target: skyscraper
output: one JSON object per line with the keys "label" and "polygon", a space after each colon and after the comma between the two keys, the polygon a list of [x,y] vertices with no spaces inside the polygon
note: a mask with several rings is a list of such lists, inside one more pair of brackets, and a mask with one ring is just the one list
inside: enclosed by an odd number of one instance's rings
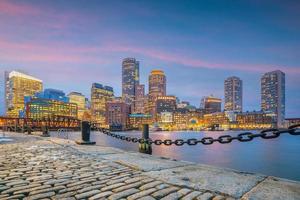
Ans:
{"label": "skyscraper", "polygon": [[104,123],[106,122],[106,104],[107,102],[112,100],[114,96],[113,88],[108,86],[104,86],[101,84],[97,83],[93,83],[91,90],[91,109],[92,121],[98,125],[99,126],[104,127],[108,124]]}
{"label": "skyscraper", "polygon": [[243,94],[242,90],[243,90],[242,80],[240,78],[233,76],[228,78],[224,81],[224,87],[225,105],[225,111],[233,111],[242,112],[242,105],[243,97],[242,99]]}
{"label": "skyscraper", "polygon": [[142,84],[140,85],[141,84],[137,85],[135,93],[134,108],[134,113],[145,113],[145,85]]}
{"label": "skyscraper", "polygon": [[24,111],[24,97],[27,96],[33,96],[38,92],[42,91],[43,85],[42,80],[36,78],[32,76],[19,72],[15,71],[11,71],[10,73],[5,72],[5,91],[6,115],[12,117],[19,117],[19,114]]}
{"label": "skyscraper", "polygon": [[278,70],[270,72],[264,74],[261,79],[261,107],[262,111],[267,112],[271,112],[275,114],[276,116],[277,121],[277,125],[278,127],[282,126],[283,121],[285,118],[285,75],[282,71]]}
{"label": "skyscraper", "polygon": [[157,97],[162,96],[166,96],[166,77],[163,71],[161,70],[152,70],[150,75],[149,76],[149,94],[148,98],[149,102],[149,112],[154,115],[155,113],[155,106]]}
{"label": "skyscraper", "polygon": [[122,98],[123,98],[125,102],[131,104],[135,99],[136,88],[139,83],[139,61],[138,61],[134,58],[125,58],[122,63]]}

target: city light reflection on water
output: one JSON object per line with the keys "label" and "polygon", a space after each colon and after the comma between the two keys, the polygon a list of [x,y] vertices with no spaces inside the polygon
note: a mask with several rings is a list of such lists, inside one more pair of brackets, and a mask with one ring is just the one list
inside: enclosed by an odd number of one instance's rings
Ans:
{"label": "city light reflection on water", "polygon": [[[223,144],[215,143],[212,145],[201,145],[189,146],[185,145],[181,146],[168,146],[162,145],[158,146],[154,145],[152,147],[154,155],[166,157],[179,160],[183,160],[233,169],[241,171],[252,172],[296,180],[300,181],[300,136],[293,136],[286,134],[274,139],[266,140],[260,138],[256,138],[252,141],[243,143],[236,141],[229,144]],[[240,131],[201,132],[184,131],[176,132],[153,132],[149,134],[152,139],[181,139],[200,138],[208,136],[216,138],[221,135],[229,134],[233,135],[237,135]],[[130,143],[113,138],[98,132],[92,132],[91,136],[91,140],[97,142],[97,145],[110,146],[119,148],[130,151],[138,151],[138,144],[134,143]],[[141,132],[135,131],[130,132],[120,132],[120,134],[141,137]],[[69,134],[69,138],[73,140],[81,138],[80,132],[73,132]],[[51,132],[52,136],[57,136],[56,132]]]}

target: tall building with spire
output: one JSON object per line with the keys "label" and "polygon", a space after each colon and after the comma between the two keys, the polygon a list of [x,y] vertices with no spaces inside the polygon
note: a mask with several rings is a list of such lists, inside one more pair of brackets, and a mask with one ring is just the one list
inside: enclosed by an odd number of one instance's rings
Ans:
{"label": "tall building with spire", "polygon": [[149,103],[148,108],[149,106],[149,111],[153,116],[155,113],[155,111],[156,99],[161,96],[166,96],[166,77],[163,71],[161,70],[152,70],[150,75],[149,76],[149,92],[148,99]]}
{"label": "tall building with spire", "polygon": [[139,61],[138,61],[134,58],[124,58],[122,64],[122,96],[123,100],[127,103],[132,104],[135,99],[137,87],[139,84]]}
{"label": "tall building with spire", "polygon": [[274,71],[270,72],[264,74],[261,78],[261,107],[262,111],[267,112],[271,112],[275,114],[277,121],[277,127],[281,127],[283,122],[285,118],[285,73],[279,70]]}
{"label": "tall building with spire", "polygon": [[34,77],[27,74],[16,71],[13,71],[9,72],[5,72],[5,101],[6,115],[10,117],[19,117],[20,113],[24,111],[25,104],[24,97],[29,96],[33,96],[37,93],[42,91],[43,87],[43,82],[39,79]]}
{"label": "tall building with spire", "polygon": [[233,77],[228,77],[224,82],[224,88],[225,106],[225,111],[231,111],[242,112],[243,108],[242,104],[243,100],[243,84],[241,79],[235,76],[231,76]]}

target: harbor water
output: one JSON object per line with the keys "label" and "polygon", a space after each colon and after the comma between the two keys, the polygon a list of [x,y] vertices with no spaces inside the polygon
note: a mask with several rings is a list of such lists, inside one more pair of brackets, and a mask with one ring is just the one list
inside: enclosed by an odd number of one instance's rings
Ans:
{"label": "harbor water", "polygon": [[[243,142],[234,141],[228,144],[223,144],[215,143],[211,145],[204,145],[200,144],[193,146],[184,145],[180,146],[170,145],[172,146],[159,145],[161,146],[152,145],[152,154],[155,155],[180,160],[182,160],[234,169],[240,171],[257,173],[300,181],[300,136],[292,136],[288,134],[283,134],[278,138],[266,140],[259,138],[254,138],[253,141],[247,142]],[[222,135],[228,134],[233,135],[237,135],[241,131],[203,131],[199,132],[193,131],[175,131],[173,132],[151,132],[149,136],[153,139],[173,139],[187,139],[194,138],[199,139],[203,137],[211,137],[216,138]],[[91,132],[91,140],[97,142],[97,145],[116,147],[124,150],[133,151],[138,151],[138,144],[119,140],[103,134],[100,132]],[[52,137],[61,137],[76,140],[81,138],[81,133],[79,132],[60,133],[56,132],[51,132]],[[141,137],[142,133],[139,131],[132,131],[130,132],[119,132],[119,134],[138,137]]]}

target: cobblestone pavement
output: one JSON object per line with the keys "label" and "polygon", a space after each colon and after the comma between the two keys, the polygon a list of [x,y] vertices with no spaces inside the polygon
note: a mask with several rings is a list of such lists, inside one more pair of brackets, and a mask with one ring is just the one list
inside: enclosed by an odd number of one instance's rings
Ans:
{"label": "cobblestone pavement", "polygon": [[140,199],[146,200],[159,199],[171,200],[172,199],[210,199],[217,200],[226,199],[226,197],[207,191],[196,191],[189,188],[181,187],[157,180],[144,175],[140,171],[121,164],[79,152],[74,149],[66,147],[43,140],[37,140],[32,142],[5,144],[0,145],[0,199],[24,199],[28,200],[41,199],[112,199],[127,199],[131,200]]}
{"label": "cobblestone pavement", "polygon": [[209,166],[197,165],[189,163],[169,160],[105,147],[93,146],[79,146],[70,141],[51,138],[44,138],[33,136],[12,136],[15,140],[6,144],[0,144],[0,199],[22,199],[26,200],[43,199],[106,199],[151,200],[155,199],[172,200],[179,199],[186,200],[190,199],[211,200],[250,199],[300,199],[300,183],[284,182],[264,176],[255,175],[216,168]]}

